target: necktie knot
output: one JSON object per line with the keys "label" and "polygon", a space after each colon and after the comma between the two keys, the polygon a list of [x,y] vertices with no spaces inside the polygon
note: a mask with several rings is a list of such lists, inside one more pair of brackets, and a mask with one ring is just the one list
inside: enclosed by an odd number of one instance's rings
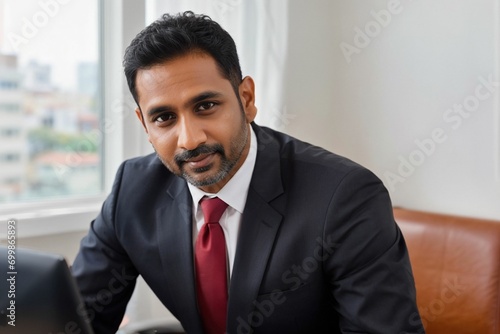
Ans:
{"label": "necktie knot", "polygon": [[205,223],[218,223],[222,215],[228,206],[229,205],[217,197],[211,198],[206,197],[201,200],[200,204],[204,215]]}

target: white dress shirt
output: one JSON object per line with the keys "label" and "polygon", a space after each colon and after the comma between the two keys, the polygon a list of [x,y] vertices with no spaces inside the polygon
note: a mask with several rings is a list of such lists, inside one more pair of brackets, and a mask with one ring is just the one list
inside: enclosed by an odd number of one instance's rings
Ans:
{"label": "white dress shirt", "polygon": [[204,216],[199,202],[204,196],[211,197],[218,197],[228,205],[219,222],[223,230],[225,238],[228,262],[229,264],[229,277],[231,276],[236,249],[239,229],[248,193],[249,187],[255,164],[257,152],[257,142],[256,135],[250,126],[251,131],[249,152],[244,162],[239,169],[220,191],[215,194],[205,192],[189,183],[188,185],[193,201],[193,247],[195,246],[197,237],[200,230],[204,223]]}

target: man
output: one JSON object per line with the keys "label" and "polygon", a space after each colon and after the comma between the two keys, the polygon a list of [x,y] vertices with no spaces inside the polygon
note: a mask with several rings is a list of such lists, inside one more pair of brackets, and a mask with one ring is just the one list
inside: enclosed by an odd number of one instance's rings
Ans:
{"label": "man", "polygon": [[[253,79],[242,76],[234,42],[225,30],[207,17],[188,12],[175,16],[166,15],[143,30],[132,42],[125,53],[124,66],[130,90],[137,103],[136,114],[157,154],[124,162],[118,172],[112,192],[82,243],[73,267],[73,271],[86,304],[86,311],[97,333],[112,333],[117,329],[133,290],[136,277],[140,274],[167,308],[179,319],[187,333],[422,333],[423,329],[415,302],[415,289],[405,243],[392,215],[390,199],[380,180],[364,168],[342,157],[254,123],[256,112]],[[206,198],[222,203],[221,217],[207,219]]]}

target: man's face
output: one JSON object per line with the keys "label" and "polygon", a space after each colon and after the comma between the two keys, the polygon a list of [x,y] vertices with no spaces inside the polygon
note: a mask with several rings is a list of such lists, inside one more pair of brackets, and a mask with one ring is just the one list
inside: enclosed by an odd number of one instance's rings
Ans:
{"label": "man's face", "polygon": [[254,87],[252,79],[245,77],[239,87],[240,104],[230,81],[222,76],[214,59],[206,54],[198,53],[191,53],[149,68],[138,70],[136,84],[140,109],[136,108],[136,113],[143,124],[149,139],[160,159],[170,171],[207,192],[216,193],[224,186],[239,168],[247,156],[250,142],[249,123],[254,119],[256,112],[254,104]]}

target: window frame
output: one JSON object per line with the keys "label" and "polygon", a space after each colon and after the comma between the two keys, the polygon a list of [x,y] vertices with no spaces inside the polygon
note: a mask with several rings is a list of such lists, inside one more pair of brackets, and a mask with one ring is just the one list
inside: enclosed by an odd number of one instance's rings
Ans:
{"label": "window frame", "polygon": [[43,200],[34,202],[12,203],[3,204],[0,208],[0,242],[7,239],[7,222],[12,219],[18,221],[18,239],[89,230],[89,223],[97,216],[104,200],[111,189],[117,168],[124,159],[149,153],[150,149],[142,129],[136,119],[134,111],[135,104],[128,90],[122,68],[122,60],[125,49],[136,34],[145,27],[145,0],[123,0],[109,1],[99,0],[99,15],[100,89],[101,104],[104,111],[101,117],[102,126],[101,137],[103,165],[102,175],[103,181],[103,191],[96,196],[74,197],[67,199]]}

